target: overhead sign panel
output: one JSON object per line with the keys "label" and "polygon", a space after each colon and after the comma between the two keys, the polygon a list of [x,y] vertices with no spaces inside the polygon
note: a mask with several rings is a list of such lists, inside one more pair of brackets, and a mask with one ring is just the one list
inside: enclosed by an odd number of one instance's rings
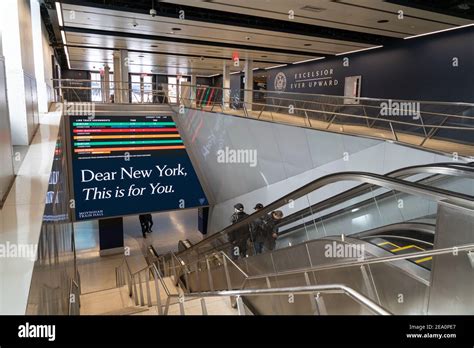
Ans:
{"label": "overhead sign panel", "polygon": [[175,123],[170,116],[96,116],[92,119],[85,116],[69,116],[72,168],[75,214],[77,220],[93,219],[142,213],[186,208],[209,205],[207,199],[197,177]]}

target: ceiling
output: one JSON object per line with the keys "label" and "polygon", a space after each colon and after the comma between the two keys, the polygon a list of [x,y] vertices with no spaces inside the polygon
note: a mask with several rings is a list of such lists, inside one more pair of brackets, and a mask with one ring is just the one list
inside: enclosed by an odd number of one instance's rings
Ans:
{"label": "ceiling", "polygon": [[[237,51],[241,60],[252,59],[256,68],[264,68],[338,54],[393,43],[406,37],[473,23],[473,1],[466,0],[460,1],[446,0],[441,7],[436,1],[318,0],[172,0],[154,1],[157,14],[154,18],[149,13],[153,1],[109,0],[61,0],[63,27],[59,26],[54,1],[49,0],[44,2],[48,9],[49,19],[58,52],[63,45],[60,30],[64,30],[71,69],[98,70],[108,63],[113,68],[113,52],[119,49],[128,49],[129,72],[211,76],[222,72],[223,64],[230,64],[233,53]],[[231,72],[243,69],[231,65]]]}

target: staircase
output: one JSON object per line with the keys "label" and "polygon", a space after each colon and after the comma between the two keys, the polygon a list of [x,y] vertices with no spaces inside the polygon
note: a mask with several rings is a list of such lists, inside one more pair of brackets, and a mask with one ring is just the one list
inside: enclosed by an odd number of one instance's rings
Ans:
{"label": "staircase", "polygon": [[125,259],[123,264],[117,268],[117,287],[81,295],[81,315],[238,315],[238,310],[232,308],[230,296],[220,296],[203,298],[186,298],[180,287],[175,285],[174,276],[153,278],[153,268],[149,266],[127,277],[127,265]]}

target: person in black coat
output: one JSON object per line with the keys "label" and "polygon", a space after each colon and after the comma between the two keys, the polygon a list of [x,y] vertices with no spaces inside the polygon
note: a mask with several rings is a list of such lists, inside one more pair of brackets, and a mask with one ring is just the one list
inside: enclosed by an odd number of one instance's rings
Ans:
{"label": "person in black coat", "polygon": [[140,224],[142,232],[143,238],[146,238],[146,234],[148,230],[148,225],[147,221],[146,214],[140,214],[139,217]]}
{"label": "person in black coat", "polygon": [[[247,257],[247,241],[250,236],[249,225],[245,223],[245,225],[230,232],[228,238],[231,245],[231,255],[233,259],[237,259],[240,257]],[[234,212],[231,218],[231,223],[235,224],[248,217],[248,214],[244,212],[244,207],[240,202],[234,206]]]}
{"label": "person in black coat", "polygon": [[276,244],[276,240],[278,237],[278,229],[277,225],[279,221],[283,218],[283,214],[281,210],[276,210],[271,213],[263,222],[264,247],[264,251],[271,251],[275,249]]}
{"label": "person in black coat", "polygon": [[[250,238],[253,244],[255,254],[258,254],[262,253],[265,239],[264,230],[264,225],[263,223],[266,217],[267,216],[263,216],[255,219],[250,223]],[[254,208],[255,211],[258,211],[264,208],[264,207],[261,203],[257,203]]]}

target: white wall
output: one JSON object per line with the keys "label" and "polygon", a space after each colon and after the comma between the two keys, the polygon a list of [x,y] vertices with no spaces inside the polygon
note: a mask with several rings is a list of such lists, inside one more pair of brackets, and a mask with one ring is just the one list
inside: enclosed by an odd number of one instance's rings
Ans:
{"label": "white wall", "polygon": [[21,47],[21,60],[24,73],[32,77],[36,76],[35,75],[34,52],[33,46],[34,44],[33,34],[32,15],[39,15],[39,4],[36,2],[38,6],[38,14],[32,13],[32,9],[31,7],[30,0],[16,0],[18,4],[18,13],[20,33]]}
{"label": "white wall", "polygon": [[0,201],[2,201],[6,194],[14,177],[11,136],[9,113],[7,100],[5,67],[1,41],[2,33],[0,29]]}
{"label": "white wall", "polygon": [[41,19],[40,8],[39,2],[36,0],[30,0],[32,16],[33,47],[34,51],[34,62],[37,85],[38,93],[38,110],[40,113],[44,113],[48,112],[50,102],[52,102],[54,97],[52,80],[53,75],[52,68],[52,55],[55,53],[50,45],[47,31],[45,26]]}
{"label": "white wall", "polygon": [[[45,25],[41,21],[42,40],[43,58],[44,66],[44,81],[46,88],[48,107],[50,103],[54,101],[54,91],[52,77],[53,79],[53,71],[52,56],[54,56],[54,51],[50,44],[48,34]],[[43,113],[44,111],[39,110]]]}
{"label": "white wall", "polygon": [[[382,174],[404,167],[437,162],[448,162],[452,158],[379,140],[303,128],[213,113],[191,111],[178,116],[178,124],[180,131],[193,158],[196,169],[206,180],[204,184],[215,204],[210,217],[209,230],[212,234],[229,225],[229,219],[233,211],[233,205],[239,202],[243,204],[249,214],[256,203],[268,204],[312,181],[326,175],[346,171],[363,171]],[[247,164],[217,163],[217,151],[226,147],[233,149],[242,149],[257,150],[258,166],[252,167]],[[293,212],[334,195],[358,184],[357,182],[341,182],[323,188],[295,202]],[[289,214],[290,210],[283,208],[284,213]]]}
{"label": "white wall", "polygon": [[2,35],[3,49],[5,59],[8,91],[7,91],[13,145],[28,145],[31,141],[39,121],[37,98],[37,94],[33,48],[33,37],[31,19],[30,0],[2,0],[0,3],[0,26],[2,26],[3,32],[9,35]]}

